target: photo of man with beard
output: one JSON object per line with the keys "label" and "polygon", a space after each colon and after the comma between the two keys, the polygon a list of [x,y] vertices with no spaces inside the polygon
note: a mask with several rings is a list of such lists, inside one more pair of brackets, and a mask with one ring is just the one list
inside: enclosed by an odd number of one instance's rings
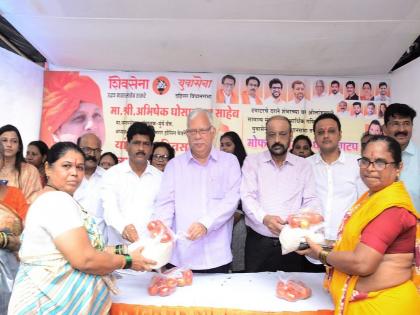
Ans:
{"label": "photo of man with beard", "polygon": [[287,222],[288,215],[307,207],[318,210],[319,204],[315,191],[313,172],[310,163],[305,159],[288,152],[289,147],[293,136],[291,122],[287,117],[278,115],[269,118],[266,124],[266,138],[268,150],[258,154],[248,155],[244,162],[242,169],[241,197],[243,209],[246,215],[245,220],[248,230],[246,241],[245,256],[246,272],[281,271],[294,272],[305,271],[304,257],[294,253],[282,255],[278,237],[281,230]]}
{"label": "photo of man with beard", "polygon": [[85,154],[85,175],[80,185],[73,195],[74,199],[80,203],[86,211],[94,217],[106,241],[107,237],[106,225],[103,216],[103,210],[102,203],[100,199],[100,188],[105,170],[101,167],[98,164],[102,150],[102,144],[100,139],[95,133],[87,133],[77,139],[77,144]]}

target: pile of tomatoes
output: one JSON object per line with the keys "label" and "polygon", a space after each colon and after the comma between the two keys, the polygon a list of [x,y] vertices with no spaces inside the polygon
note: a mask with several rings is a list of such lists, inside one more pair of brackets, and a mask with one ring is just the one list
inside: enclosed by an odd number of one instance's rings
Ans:
{"label": "pile of tomatoes", "polygon": [[311,289],[302,282],[297,280],[288,280],[284,281],[279,279],[276,289],[276,293],[277,297],[288,301],[293,302],[298,300],[305,299],[310,297],[312,293]]}
{"label": "pile of tomatoes", "polygon": [[193,274],[191,270],[189,269],[175,267],[170,269],[169,269],[162,274],[154,276],[151,281],[149,285],[148,290],[149,295],[154,296],[158,295],[163,297],[172,294],[176,289],[176,287],[180,287],[187,286],[192,284]]}
{"label": "pile of tomatoes", "polygon": [[316,212],[304,212],[297,214],[289,215],[287,220],[289,224],[292,228],[308,228],[309,226],[318,224],[324,221],[322,215]]}

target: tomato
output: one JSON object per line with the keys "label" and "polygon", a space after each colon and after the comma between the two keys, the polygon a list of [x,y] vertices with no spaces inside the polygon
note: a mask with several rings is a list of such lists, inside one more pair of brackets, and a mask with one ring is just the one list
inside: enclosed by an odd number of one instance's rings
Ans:
{"label": "tomato", "polygon": [[176,287],[178,283],[177,279],[171,278],[167,278],[166,281],[166,285],[171,288],[172,288]]}
{"label": "tomato", "polygon": [[172,239],[172,237],[169,232],[165,232],[162,236],[160,242],[162,243],[166,243],[171,241]]}
{"label": "tomato", "polygon": [[186,282],[184,278],[178,278],[177,281],[177,285],[180,287],[186,286]]}
{"label": "tomato", "polygon": [[155,285],[150,286],[148,287],[148,291],[149,295],[154,296],[156,296],[157,295],[159,290],[157,286]]}
{"label": "tomato", "polygon": [[305,218],[302,218],[300,221],[300,226],[302,229],[306,229],[309,228],[310,224],[309,220]]}
{"label": "tomato", "polygon": [[323,216],[318,213],[311,213],[311,215],[309,217],[309,222],[312,224],[318,224],[324,221]]}
{"label": "tomato", "polygon": [[167,286],[161,286],[159,290],[159,296],[163,296],[162,297],[170,295],[173,291],[173,289],[172,289]]}
{"label": "tomato", "polygon": [[299,218],[295,216],[291,216],[288,221],[290,226],[293,228],[299,228],[300,226],[300,220]]}

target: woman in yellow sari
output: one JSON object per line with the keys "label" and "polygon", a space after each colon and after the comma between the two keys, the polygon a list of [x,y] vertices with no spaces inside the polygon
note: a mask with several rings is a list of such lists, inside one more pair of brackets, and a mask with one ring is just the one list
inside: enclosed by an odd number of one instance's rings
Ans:
{"label": "woman in yellow sari", "polygon": [[361,178],[369,189],[353,206],[346,215],[341,226],[336,244],[330,253],[308,239],[310,248],[299,253],[318,259],[328,266],[326,285],[333,299],[335,306],[335,314],[355,314],[359,315],[392,314],[420,314],[420,296],[412,280],[413,261],[416,244],[416,225],[419,217],[403,183],[397,180],[402,168],[400,145],[393,139],[385,136],[373,136],[367,143],[362,152],[362,156],[359,160]]}

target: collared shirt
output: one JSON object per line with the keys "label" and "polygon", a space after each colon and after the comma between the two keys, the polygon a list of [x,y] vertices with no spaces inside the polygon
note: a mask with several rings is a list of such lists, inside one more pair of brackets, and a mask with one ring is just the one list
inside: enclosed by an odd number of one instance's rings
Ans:
{"label": "collared shirt", "polygon": [[358,156],[349,154],[341,151],[339,158],[334,162],[329,164],[324,161],[319,153],[309,157],[307,160],[311,163],[315,179],[316,187],[316,192],[322,207],[325,224],[325,235],[327,240],[336,240],[339,227],[346,212],[367,189],[360,177],[360,172],[357,160]]}
{"label": "collared shirt", "polygon": [[106,170],[99,166],[97,166],[95,171],[89,179],[85,177],[83,178],[81,183],[77,190],[74,192],[73,197],[86,211],[94,217],[105,239],[107,239],[106,225],[104,221],[104,213],[102,203],[100,196],[100,190],[102,185],[103,177],[106,172]]}
{"label": "collared shirt", "polygon": [[265,236],[271,237],[275,237],[263,223],[264,215],[278,215],[285,221],[288,215],[297,212],[302,208],[308,207],[319,211],[319,203],[315,191],[315,184],[310,163],[302,158],[287,152],[285,161],[281,167],[278,167],[273,160],[269,151],[266,151],[261,153],[247,156],[242,167],[241,197],[243,209],[246,215],[245,219],[245,223],[255,231]]}
{"label": "collared shirt", "polygon": [[386,96],[388,95],[381,96],[383,95],[378,95],[374,97],[374,100],[377,101],[388,102],[390,101],[390,97]]}
{"label": "collared shirt", "polygon": [[400,178],[404,183],[411,197],[415,207],[420,214],[420,150],[411,140],[407,147],[402,153],[403,169]]}
{"label": "collared shirt", "polygon": [[224,103],[227,104],[231,104],[231,95],[228,95],[223,92],[224,98]]}
{"label": "collared shirt", "polygon": [[149,164],[141,176],[138,176],[132,169],[129,164],[129,159],[122,163],[115,165],[106,172],[103,178],[103,184],[101,192],[101,197],[103,201],[104,213],[105,221],[110,228],[108,230],[110,244],[120,244],[124,242],[121,235],[125,227],[130,224],[134,224],[139,234],[145,231],[147,223],[150,221],[156,196],[160,188],[162,172]]}
{"label": "collared shirt", "polygon": [[277,99],[276,99],[272,96],[269,97],[264,100],[264,104],[267,105],[286,105],[286,102],[280,97]]}
{"label": "collared shirt", "polygon": [[203,165],[198,162],[189,151],[169,161],[163,175],[162,186],[156,201],[154,218],[162,220],[177,233],[186,233],[193,222],[201,222],[207,229],[207,234],[196,241],[178,240],[172,258],[171,263],[177,266],[184,266],[194,269],[209,269],[224,265],[232,261],[231,247],[230,249],[233,221],[233,215],[238,205],[241,174],[238,160],[233,154],[222,152],[212,147],[207,163]]}

